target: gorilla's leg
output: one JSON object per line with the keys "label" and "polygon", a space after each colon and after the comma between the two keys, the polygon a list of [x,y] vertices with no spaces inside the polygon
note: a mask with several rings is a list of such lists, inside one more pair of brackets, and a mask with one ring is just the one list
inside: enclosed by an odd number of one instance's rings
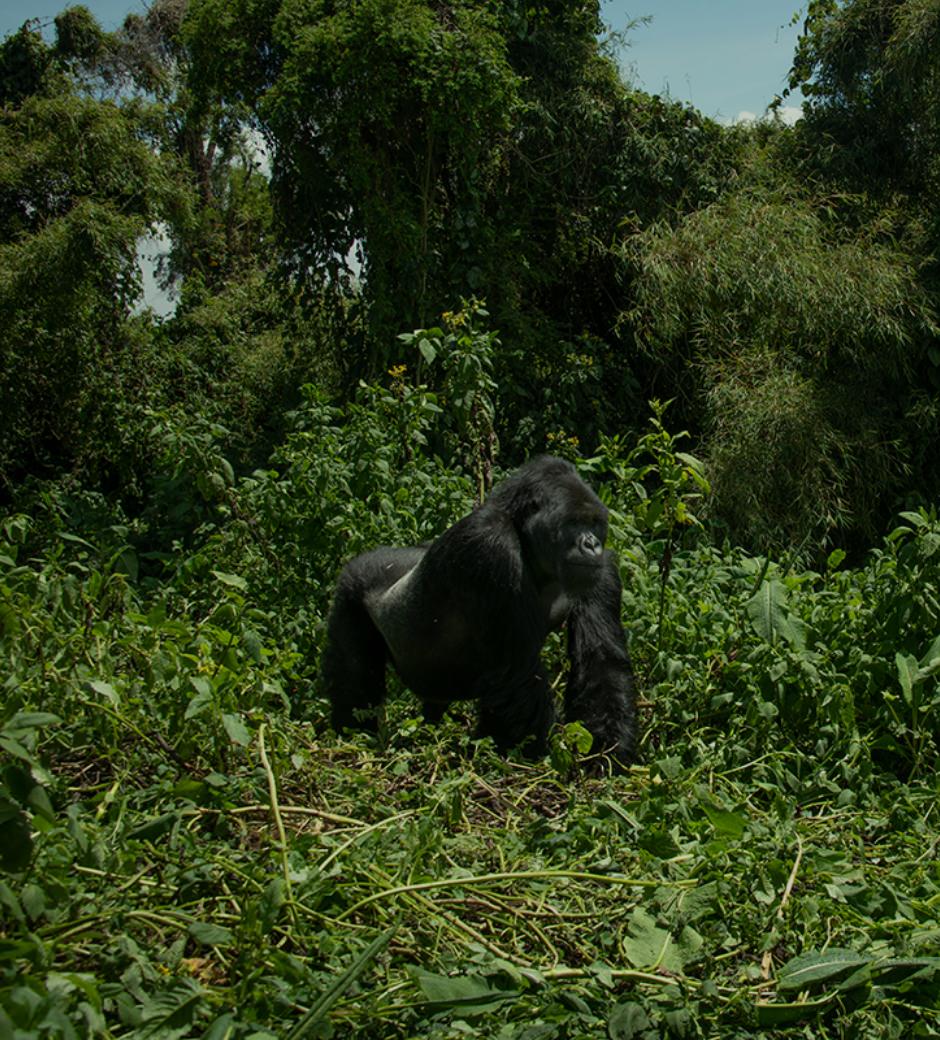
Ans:
{"label": "gorilla's leg", "polygon": [[608,555],[600,581],[588,596],[575,602],[567,620],[570,669],[565,698],[565,714],[568,721],[581,721],[594,737],[592,752],[609,754],[615,769],[622,769],[636,758],[635,685],[623,628],[620,620],[621,585],[615,559]]}
{"label": "gorilla's leg", "polygon": [[342,574],[337,587],[328,621],[326,644],[321,664],[322,689],[331,702],[332,725],[338,732],[347,727],[376,731],[378,726],[378,711],[385,698],[385,672],[388,653],[385,641],[366,610],[364,603],[365,584],[354,560]]}
{"label": "gorilla's leg", "polygon": [[492,737],[500,750],[505,751],[520,745],[527,755],[538,757],[546,753],[548,733],[554,721],[554,696],[547,680],[540,670],[530,674],[527,678],[496,686],[480,696],[477,737]]}
{"label": "gorilla's leg", "polygon": [[322,690],[331,701],[333,727],[338,730],[349,727],[376,731],[378,724],[378,711],[385,698],[385,668],[390,656],[387,642],[370,612],[381,602],[385,592],[416,566],[425,553],[423,547],[401,548],[380,547],[355,558],[348,563],[339,577],[327,626],[326,644],[321,663]]}

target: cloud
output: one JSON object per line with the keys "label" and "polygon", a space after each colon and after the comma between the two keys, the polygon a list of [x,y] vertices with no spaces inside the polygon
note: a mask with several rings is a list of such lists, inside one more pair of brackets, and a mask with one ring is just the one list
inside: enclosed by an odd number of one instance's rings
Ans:
{"label": "cloud", "polygon": [[[744,125],[758,122],[764,119],[773,120],[773,113],[768,108],[762,116],[747,110],[740,111],[735,118],[725,121],[731,125]],[[781,106],[777,111],[777,116],[785,125],[792,126],[803,116],[802,106]]]}
{"label": "cloud", "polygon": [[801,106],[781,106],[778,110],[779,116],[784,123],[790,126],[794,125],[797,121],[801,119],[803,115],[803,111]]}

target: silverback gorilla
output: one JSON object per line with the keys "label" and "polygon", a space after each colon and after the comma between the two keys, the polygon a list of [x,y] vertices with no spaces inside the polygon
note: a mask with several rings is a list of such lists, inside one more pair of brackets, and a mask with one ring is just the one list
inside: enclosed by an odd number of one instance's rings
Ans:
{"label": "silverback gorilla", "polygon": [[423,702],[425,719],[438,722],[451,701],[475,698],[479,703],[479,736],[491,736],[502,750],[524,743],[528,753],[543,754],[554,717],[554,698],[539,658],[548,633],[566,623],[570,670],[565,698],[565,718],[582,722],[594,737],[592,751],[608,755],[616,770],[634,759],[636,742],[634,681],[620,618],[621,585],[615,559],[605,548],[607,509],[566,460],[543,456],[529,462],[494,489],[484,503],[429,544],[406,548],[381,547],[352,559],[340,574],[329,621],[321,674],[336,727],[376,728],[376,710],[385,698],[385,666],[389,659],[405,683]]}

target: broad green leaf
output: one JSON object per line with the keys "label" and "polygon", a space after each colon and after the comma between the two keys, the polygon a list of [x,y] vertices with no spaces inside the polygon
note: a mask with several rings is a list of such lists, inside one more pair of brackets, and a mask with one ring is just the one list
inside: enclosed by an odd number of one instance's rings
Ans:
{"label": "broad green leaf", "polygon": [[762,583],[755,594],[744,605],[747,614],[758,633],[769,643],[775,642],[776,638],[787,626],[786,599],[786,589],[780,581],[774,579]]}
{"label": "broad green leaf", "polygon": [[840,978],[869,962],[871,958],[864,956],[851,949],[832,947],[824,952],[812,951],[794,957],[777,972],[777,987],[780,992],[796,992],[814,987]]}
{"label": "broad green leaf", "polygon": [[125,837],[130,840],[152,840],[170,831],[181,817],[179,811],[173,811],[149,818],[130,830]]}
{"label": "broad green leaf", "polygon": [[203,1040],[230,1040],[236,1033],[236,1020],[234,1015],[230,1012],[226,1012],[214,1020],[209,1026],[203,1036]]}
{"label": "broad green leaf", "polygon": [[790,1003],[758,1004],[756,1008],[758,1025],[765,1028],[771,1028],[808,1019],[814,1017],[831,1005],[836,997],[832,994],[818,1000],[804,1002]]}
{"label": "broad green leaf", "polygon": [[809,642],[811,629],[803,620],[793,614],[787,613],[785,626],[780,632],[797,651],[805,650]]}
{"label": "broad green leaf", "polygon": [[54,822],[56,818],[55,812],[46,790],[41,784],[34,784],[27,795],[26,803],[36,814],[49,822]]}
{"label": "broad green leaf", "polygon": [[23,908],[30,917],[34,919],[38,918],[45,910],[47,903],[45,890],[37,884],[25,884],[20,893],[20,897]]}
{"label": "broad green leaf", "polygon": [[283,878],[273,878],[266,887],[260,898],[260,913],[261,925],[265,933],[269,932],[277,921],[281,909],[285,902],[285,883]]}
{"label": "broad green leaf", "polygon": [[659,859],[670,859],[681,852],[680,846],[671,830],[667,830],[662,823],[654,823],[639,834],[637,841],[640,848]]}
{"label": "broad green leaf", "polygon": [[0,749],[4,750],[9,754],[22,760],[28,763],[32,763],[32,757],[28,751],[21,743],[5,732],[0,732]]}
{"label": "broad green leaf", "polygon": [[593,742],[592,734],[585,727],[582,723],[576,721],[574,722],[566,723],[563,730],[564,740],[567,745],[575,748],[579,754],[585,755],[590,752]]}
{"label": "broad green leaf", "polygon": [[8,731],[13,730],[18,731],[26,729],[38,728],[48,725],[60,724],[62,720],[60,716],[46,712],[19,712],[8,721],[4,728]]}
{"label": "broad green leaf", "polygon": [[223,946],[231,944],[233,940],[233,934],[229,928],[210,923],[194,922],[188,928],[189,934],[198,942],[204,945]]}
{"label": "broad green leaf", "polygon": [[245,629],[242,635],[242,642],[246,652],[251,660],[256,664],[262,664],[262,641],[260,636],[254,629]]}
{"label": "broad green leaf", "polygon": [[243,591],[247,589],[247,581],[239,575],[213,570],[212,573],[219,581],[226,585]]}
{"label": "broad green leaf", "polygon": [[895,661],[902,693],[906,704],[910,706],[913,700],[913,688],[918,680],[918,668],[916,659],[911,655],[907,655],[897,652],[895,656]]}
{"label": "broad green leaf", "polygon": [[100,680],[89,680],[89,686],[96,692],[100,694],[104,697],[114,706],[119,706],[119,698],[117,692],[111,684]]}
{"label": "broad green leaf", "polygon": [[848,993],[854,990],[862,989],[869,990],[871,985],[873,964],[867,963],[862,965],[839,982],[836,990],[841,993]]}
{"label": "broad green leaf", "polygon": [[710,822],[717,832],[735,838],[741,837],[749,821],[745,815],[729,811],[703,801],[702,807]]}
{"label": "broad green leaf", "polygon": [[119,556],[120,564],[132,582],[137,582],[139,574],[139,562],[137,554],[132,548],[127,547],[120,552]]}
{"label": "broad green leaf", "polygon": [[184,718],[188,720],[196,717],[208,708],[212,702],[211,694],[207,693],[199,693],[191,699],[184,714]]}
{"label": "broad green leaf", "polygon": [[197,674],[189,676],[189,681],[194,690],[199,694],[207,697],[211,696],[212,688],[211,682],[206,676]]}
{"label": "broad green leaf", "polygon": [[933,641],[930,646],[920,659],[919,664],[923,667],[929,666],[940,658],[940,634]]}
{"label": "broad green leaf", "polygon": [[[611,1040],[641,1040],[646,1032],[653,1030],[652,1022],[644,1008],[639,1004],[633,1001],[616,1004],[610,1015],[608,1022],[608,1034]],[[658,1031],[654,1031],[651,1035],[658,1036]]]}
{"label": "broad green leaf", "polygon": [[86,547],[93,550],[96,548],[90,542],[76,535],[64,531],[57,534],[63,540]]}
{"label": "broad green leaf", "polygon": [[827,570],[831,572],[836,571],[845,559],[847,554],[843,549],[834,549],[829,555],[827,559]]}
{"label": "broad green leaf", "polygon": [[916,981],[932,981],[935,986],[940,980],[940,957],[892,959],[872,965],[872,976],[879,986],[886,987],[906,986]]}
{"label": "broad green leaf", "polygon": [[677,954],[684,967],[697,958],[704,945],[704,939],[697,931],[687,924],[681,930],[675,940]]}
{"label": "broad green leaf", "polygon": [[199,1008],[204,1002],[204,994],[195,982],[188,979],[172,983],[170,988],[147,1000],[142,1009],[143,1025],[136,1035],[163,1040],[171,1040],[191,1033]]}
{"label": "broad green leaf", "polygon": [[251,736],[240,715],[227,713],[222,716],[223,725],[230,739],[235,743],[241,746],[247,746],[251,741]]}
{"label": "broad green leaf", "polygon": [[640,906],[631,915],[628,927],[629,933],[623,940],[623,947],[626,957],[634,967],[645,969],[662,968],[680,974],[684,967],[684,960],[670,932],[657,924],[654,918]]}
{"label": "broad green leaf", "polygon": [[716,909],[719,893],[718,881],[711,881],[690,890],[684,890],[679,893],[678,905],[684,920],[694,921],[712,914]]}
{"label": "broad green leaf", "polygon": [[685,1040],[689,1038],[702,1036],[695,1026],[695,1022],[688,1008],[679,1008],[674,1010],[665,1012],[663,1019],[666,1029],[666,1035],[672,1040]]}
{"label": "broad green leaf", "polygon": [[471,1008],[477,1013],[492,1010],[506,1001],[517,997],[517,991],[498,988],[491,979],[471,975],[453,976],[444,976],[416,969],[412,973],[423,995],[428,1002],[442,1007]]}

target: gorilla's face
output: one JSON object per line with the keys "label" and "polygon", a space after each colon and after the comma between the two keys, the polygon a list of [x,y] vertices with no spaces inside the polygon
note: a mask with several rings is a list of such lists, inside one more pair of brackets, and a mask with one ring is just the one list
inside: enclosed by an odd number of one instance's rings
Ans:
{"label": "gorilla's face", "polygon": [[524,538],[530,549],[530,556],[544,581],[559,583],[567,594],[573,596],[582,595],[593,587],[601,572],[608,524],[608,511],[596,496],[576,477],[565,489],[565,494],[557,494],[530,517],[524,526]]}
{"label": "gorilla's face", "polygon": [[577,595],[590,589],[598,579],[603,562],[604,545],[607,534],[607,517],[606,510],[567,520],[562,528],[558,577],[566,592],[571,595]]}

